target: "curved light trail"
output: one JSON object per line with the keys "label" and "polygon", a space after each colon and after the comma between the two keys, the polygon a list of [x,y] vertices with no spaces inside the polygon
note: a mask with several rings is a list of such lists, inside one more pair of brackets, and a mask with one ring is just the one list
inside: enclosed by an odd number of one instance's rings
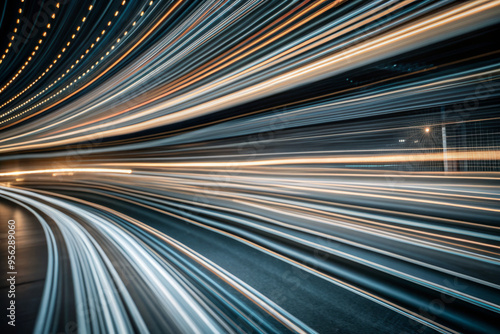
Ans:
{"label": "curved light trail", "polygon": [[[0,203],[2,220],[16,219],[17,272],[19,309],[30,300],[30,317],[18,310],[17,323],[21,332],[57,333],[497,333],[500,310],[500,50],[496,41],[500,30],[500,1],[354,0],[268,0],[36,1],[8,0],[0,9]],[[32,259],[23,258],[29,249],[36,249]]]}

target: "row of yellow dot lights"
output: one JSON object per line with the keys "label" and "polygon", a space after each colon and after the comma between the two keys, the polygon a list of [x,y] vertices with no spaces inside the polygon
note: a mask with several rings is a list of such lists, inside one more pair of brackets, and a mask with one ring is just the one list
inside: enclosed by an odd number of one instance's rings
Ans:
{"label": "row of yellow dot lights", "polygon": [[[2,93],[11,83],[17,79],[17,78],[23,71],[32,59],[32,57],[37,53],[35,52],[39,49],[39,45],[36,45],[34,49],[30,56],[29,56],[27,60],[18,72],[12,77],[10,81],[5,84],[1,89],[0,87],[0,93]],[[51,18],[54,20],[57,14],[53,13],[52,12]],[[48,36],[47,35],[47,31],[44,31],[42,35],[44,37]],[[44,39],[39,39],[38,44],[42,44],[43,40]],[[47,29],[49,29],[51,25],[47,23]],[[57,3],[56,7],[59,8],[61,4]],[[12,39],[14,39],[14,36],[12,36]],[[21,14],[21,9],[20,12]],[[15,30],[16,31],[17,27]]]}
{"label": "row of yellow dot lights", "polygon": [[[61,58],[61,54],[59,54],[56,59],[54,59],[52,63],[46,71],[20,92],[0,106],[1,109],[22,95],[41,79],[45,74],[49,70],[53,67],[53,64],[57,63],[57,59]],[[39,48],[39,45],[37,45],[25,63],[15,76],[15,79],[29,63],[35,55]],[[1,115],[0,116],[1,118],[7,115],[21,107],[19,105],[17,109],[13,109]],[[51,29],[51,23],[47,24],[47,29]],[[47,37],[47,32],[44,30],[43,37]],[[37,44],[42,44],[43,40],[41,38]],[[61,51],[63,54],[66,50],[65,46]],[[55,20],[55,14],[53,13],[51,17]],[[91,10],[93,6],[89,6],[89,11]],[[59,8],[59,2],[55,7]],[[85,16],[81,21],[85,22]],[[77,33],[80,29],[80,25],[77,29]],[[69,40],[66,46],[70,45]],[[29,102],[27,100],[23,105]],[[3,88],[0,91],[1,94]],[[35,97],[29,100],[33,100]]]}
{"label": "row of yellow dot lights", "polygon": [[[98,61],[93,65],[87,71],[82,73],[79,77],[65,87],[61,89],[56,93],[42,101],[31,107],[27,109],[22,112],[0,122],[2,124],[18,117],[44,104],[71,87],[72,86],[87,74],[107,56],[111,53],[108,50],[105,55],[101,57],[100,61]],[[0,116],[3,117],[22,107],[37,97],[42,94],[63,78],[66,74],[70,72],[74,67],[89,51],[88,48],[85,53],[81,55],[72,66],[56,80],[51,84],[31,98],[23,103],[17,107],[6,112]],[[43,77],[52,67],[51,64],[48,69],[31,84],[26,88],[28,89],[35,83]],[[139,15],[141,17],[144,15],[145,11],[141,11]],[[114,50],[116,45],[115,43],[109,50]],[[101,36],[98,36],[95,43],[99,42]],[[149,7],[153,4],[154,1],[149,1]],[[131,26],[135,26],[137,22],[135,20]],[[124,36],[128,35],[128,31],[124,31]],[[105,35],[105,30],[102,30],[101,35]],[[115,16],[118,16],[119,12],[115,11]],[[119,37],[117,40],[117,45],[121,40]],[[122,6],[126,4],[125,0],[122,2]],[[110,26],[112,22],[110,20],[107,25]],[[95,44],[93,43],[89,48],[93,48]],[[75,34],[71,37],[74,38]],[[91,5],[90,9],[91,11],[92,7]]]}
{"label": "row of yellow dot lights", "polygon": [[[15,35],[14,34],[11,38],[11,40],[9,43],[7,48],[0,58],[0,64],[2,64],[2,63],[6,57],[10,49],[10,48],[13,44],[15,37]],[[18,29],[18,25],[20,24],[20,18],[23,11],[22,7],[21,9],[20,7],[17,12],[18,12],[18,17],[16,21],[16,26],[13,31],[15,33],[13,34],[17,33]],[[21,3],[24,3],[24,0],[21,0]]]}

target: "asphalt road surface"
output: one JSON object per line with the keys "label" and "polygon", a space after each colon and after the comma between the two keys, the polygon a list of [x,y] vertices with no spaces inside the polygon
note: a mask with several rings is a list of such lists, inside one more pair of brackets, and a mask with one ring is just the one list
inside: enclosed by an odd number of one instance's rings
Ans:
{"label": "asphalt road surface", "polygon": [[[30,188],[0,188],[5,213],[15,217],[18,227],[19,284],[31,290],[26,326],[33,326],[38,305],[46,305],[38,310],[37,330],[51,332],[91,331],[96,332],[148,331],[153,332],[271,332],[370,333],[495,332],[499,301],[496,223],[498,195],[490,188],[497,180],[472,177],[450,185],[445,177],[432,190],[433,176],[386,187],[385,175],[361,175],[297,182],[298,178],[253,176],[243,173],[217,190],[217,197],[205,192],[204,201],[194,197],[197,189],[191,189],[193,175],[175,181],[186,184],[155,184],[150,173],[107,178],[98,175],[55,185],[39,181],[25,184]],[[476,223],[463,221],[474,214]],[[365,178],[363,187],[359,185],[359,178]]]}

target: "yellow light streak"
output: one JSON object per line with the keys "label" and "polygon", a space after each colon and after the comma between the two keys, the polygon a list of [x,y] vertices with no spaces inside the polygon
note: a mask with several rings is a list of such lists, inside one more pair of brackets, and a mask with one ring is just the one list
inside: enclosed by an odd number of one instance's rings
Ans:
{"label": "yellow light streak", "polygon": [[73,173],[77,172],[86,173],[110,173],[127,174],[131,174],[133,170],[127,169],[120,169],[98,168],[62,168],[60,169],[44,169],[38,170],[18,171],[6,172],[0,173],[0,177],[3,176],[14,176],[31,174],[60,173]]}
{"label": "yellow light streak", "polygon": [[[386,155],[382,156],[345,156],[333,157],[329,156],[296,158],[272,159],[265,160],[243,161],[195,162],[187,162],[139,163],[112,164],[115,165],[124,165],[142,167],[239,167],[260,166],[283,165],[310,164],[328,164],[363,163],[418,162],[439,161],[443,161],[443,153],[429,153],[427,154]],[[448,160],[500,160],[500,149],[493,151],[471,151],[448,153],[447,156]]]}

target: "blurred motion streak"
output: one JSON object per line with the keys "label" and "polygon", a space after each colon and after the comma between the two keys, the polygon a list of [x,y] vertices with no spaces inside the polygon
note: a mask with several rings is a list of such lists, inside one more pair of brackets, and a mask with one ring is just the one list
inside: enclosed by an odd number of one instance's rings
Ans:
{"label": "blurred motion streak", "polygon": [[[0,12],[0,134],[0,215],[4,221],[16,219],[17,321],[19,332],[62,333],[500,333],[500,149],[500,0],[408,0],[368,1],[299,0],[83,1],[6,1]],[[2,333],[13,330],[3,321]]]}

